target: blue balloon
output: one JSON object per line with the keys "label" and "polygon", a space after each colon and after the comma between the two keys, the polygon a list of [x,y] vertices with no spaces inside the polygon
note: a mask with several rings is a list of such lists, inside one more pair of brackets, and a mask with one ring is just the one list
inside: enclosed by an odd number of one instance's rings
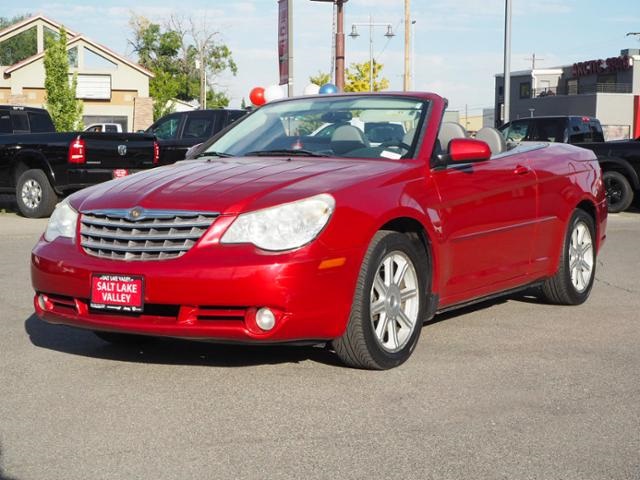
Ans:
{"label": "blue balloon", "polygon": [[319,93],[322,94],[334,94],[338,92],[338,91],[337,87],[333,84],[332,83],[328,83],[320,87]]}

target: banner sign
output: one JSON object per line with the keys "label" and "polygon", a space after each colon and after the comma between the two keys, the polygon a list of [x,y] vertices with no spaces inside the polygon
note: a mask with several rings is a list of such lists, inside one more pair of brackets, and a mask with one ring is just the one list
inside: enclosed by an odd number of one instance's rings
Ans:
{"label": "banner sign", "polygon": [[280,78],[279,85],[289,84],[289,25],[288,16],[289,18],[288,6],[289,0],[278,0],[278,10],[279,14],[278,21],[278,44],[279,66]]}

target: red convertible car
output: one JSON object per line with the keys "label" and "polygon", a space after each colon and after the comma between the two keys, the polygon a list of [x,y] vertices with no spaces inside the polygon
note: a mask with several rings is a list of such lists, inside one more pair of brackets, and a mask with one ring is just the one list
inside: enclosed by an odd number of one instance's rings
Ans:
{"label": "red convertible car", "polygon": [[[424,322],[439,312],[503,293],[537,285],[547,301],[570,306],[586,301],[595,279],[596,256],[605,238],[607,209],[600,169],[594,153],[566,144],[529,143],[507,151],[499,132],[484,128],[471,140],[459,124],[441,122],[447,100],[429,93],[383,93],[303,97],[268,103],[203,145],[198,158],[136,174],[79,191],[58,205],[43,236],[33,250],[31,266],[36,314],[45,321],[90,329],[106,341],[121,342],[146,336],[164,336],[224,342],[267,343],[330,342],[337,356],[349,366],[383,370],[403,363],[414,350]],[[328,135],[314,134],[327,123],[334,126]]]}

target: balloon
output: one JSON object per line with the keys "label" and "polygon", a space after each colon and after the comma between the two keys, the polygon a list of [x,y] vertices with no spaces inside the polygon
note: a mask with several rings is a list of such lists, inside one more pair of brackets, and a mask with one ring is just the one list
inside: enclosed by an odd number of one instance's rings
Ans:
{"label": "balloon", "polygon": [[267,87],[264,91],[264,97],[266,102],[269,102],[283,98],[285,95],[280,85],[272,85]]}
{"label": "balloon", "polygon": [[251,90],[249,97],[251,103],[255,106],[260,106],[266,103],[265,94],[265,89],[261,87],[256,87]]}
{"label": "balloon", "polygon": [[338,92],[337,88],[334,84],[328,83],[319,88],[319,93],[322,94],[334,94]]}
{"label": "balloon", "polygon": [[317,85],[313,83],[311,83],[304,88],[304,95],[316,95],[318,94],[320,90],[320,86]]}

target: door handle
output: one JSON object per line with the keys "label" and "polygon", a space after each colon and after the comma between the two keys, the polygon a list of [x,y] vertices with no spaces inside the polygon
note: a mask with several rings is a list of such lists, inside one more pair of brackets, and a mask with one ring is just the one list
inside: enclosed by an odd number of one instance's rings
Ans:
{"label": "door handle", "polygon": [[523,175],[527,174],[531,172],[530,168],[526,167],[527,166],[517,165],[513,171],[513,173],[516,175]]}

